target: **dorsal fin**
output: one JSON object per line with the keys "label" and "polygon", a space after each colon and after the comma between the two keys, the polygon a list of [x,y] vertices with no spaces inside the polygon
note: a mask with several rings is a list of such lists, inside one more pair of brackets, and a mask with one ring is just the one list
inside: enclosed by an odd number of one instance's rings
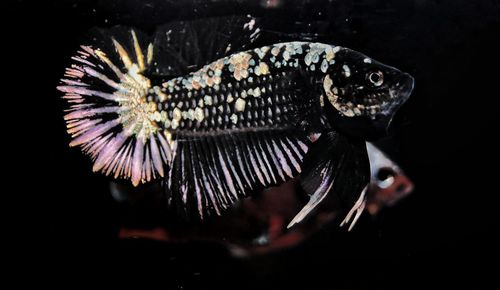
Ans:
{"label": "dorsal fin", "polygon": [[215,18],[208,18],[186,21],[171,22],[158,28],[155,34],[153,43],[154,47],[155,61],[152,68],[151,73],[166,76],[180,76],[197,70],[213,61],[238,51],[242,51],[250,48],[252,44],[258,37],[261,30],[259,27],[259,19],[249,16],[234,16]]}

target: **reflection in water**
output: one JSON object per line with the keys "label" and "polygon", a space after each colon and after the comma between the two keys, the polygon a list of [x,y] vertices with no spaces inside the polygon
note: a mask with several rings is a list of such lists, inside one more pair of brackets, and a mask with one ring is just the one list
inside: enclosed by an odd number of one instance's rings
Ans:
{"label": "reflection in water", "polygon": [[[227,247],[233,255],[237,257],[268,253],[292,247],[300,243],[313,233],[327,224],[344,218],[345,210],[338,207],[336,203],[327,197],[324,203],[309,215],[305,221],[287,229],[287,224],[305,204],[307,200],[296,179],[277,187],[271,188],[254,197],[243,200],[232,209],[226,215],[207,220],[202,224],[185,223],[181,227],[177,224],[162,224],[151,227],[141,228],[125,225],[120,228],[119,238],[143,238],[169,242],[192,241],[209,241],[221,243]],[[367,143],[368,155],[370,160],[371,174],[370,182],[365,196],[366,208],[371,215],[376,215],[382,207],[392,205],[397,201],[410,193],[413,189],[413,185],[398,166],[371,143]],[[159,192],[151,189],[141,193],[134,192],[131,188],[112,183],[111,190],[114,198],[121,203],[128,203],[127,210],[149,211],[144,199],[150,199]],[[150,206],[155,202],[151,201]]]}

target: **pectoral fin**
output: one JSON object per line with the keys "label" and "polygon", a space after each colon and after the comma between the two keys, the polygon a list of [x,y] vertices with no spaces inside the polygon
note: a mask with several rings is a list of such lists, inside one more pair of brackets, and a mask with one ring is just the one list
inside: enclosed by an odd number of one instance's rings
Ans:
{"label": "pectoral fin", "polygon": [[328,194],[335,194],[335,199],[340,209],[351,208],[356,201],[360,193],[369,181],[370,172],[368,159],[366,151],[365,142],[358,140],[353,140],[348,138],[333,131],[322,134],[319,140],[314,144],[309,153],[304,160],[303,171],[301,175],[301,184],[306,193],[310,195],[309,201],[302,209],[292,220],[289,224],[288,228],[301,221],[308,216],[310,212],[318,206]]}

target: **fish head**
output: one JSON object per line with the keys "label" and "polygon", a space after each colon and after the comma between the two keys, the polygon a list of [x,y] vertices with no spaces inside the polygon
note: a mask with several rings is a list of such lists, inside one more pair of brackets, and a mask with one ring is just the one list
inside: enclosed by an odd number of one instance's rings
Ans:
{"label": "fish head", "polygon": [[330,66],[323,79],[323,89],[328,101],[336,111],[336,123],[356,135],[372,135],[376,137],[385,135],[394,116],[399,107],[409,98],[414,86],[414,80],[412,76],[393,67],[381,63],[363,54],[349,49],[345,48],[338,51],[335,57],[335,62]]}

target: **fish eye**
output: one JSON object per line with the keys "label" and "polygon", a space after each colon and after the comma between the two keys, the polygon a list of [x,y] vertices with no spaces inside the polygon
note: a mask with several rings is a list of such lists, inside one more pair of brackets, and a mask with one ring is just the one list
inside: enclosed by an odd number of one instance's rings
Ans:
{"label": "fish eye", "polygon": [[387,188],[391,186],[394,183],[396,174],[391,168],[382,168],[378,171],[377,176],[377,183],[380,188]]}
{"label": "fish eye", "polygon": [[382,85],[384,80],[384,76],[382,72],[380,71],[375,71],[377,72],[372,72],[368,74],[368,79],[374,86],[378,86]]}

